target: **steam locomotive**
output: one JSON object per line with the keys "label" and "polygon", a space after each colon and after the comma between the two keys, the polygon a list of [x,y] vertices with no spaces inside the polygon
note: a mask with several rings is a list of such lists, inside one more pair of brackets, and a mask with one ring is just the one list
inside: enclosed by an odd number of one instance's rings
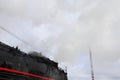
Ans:
{"label": "steam locomotive", "polygon": [[0,80],[68,80],[67,76],[67,72],[66,72],[62,69],[58,67],[58,63],[53,61],[48,58],[45,57],[41,54],[37,55],[39,54],[35,52],[30,52],[32,53],[28,54],[19,50],[18,47],[14,48],[15,47],[11,47],[1,42],[0,43]]}

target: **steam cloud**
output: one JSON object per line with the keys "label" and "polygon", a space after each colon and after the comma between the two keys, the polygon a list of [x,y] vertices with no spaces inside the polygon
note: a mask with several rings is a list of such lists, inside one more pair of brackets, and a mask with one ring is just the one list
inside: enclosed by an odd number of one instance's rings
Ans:
{"label": "steam cloud", "polygon": [[119,56],[120,51],[119,46],[120,48],[120,35],[119,37],[120,31],[119,23],[120,15],[119,5],[120,1],[118,0],[90,0],[92,1],[86,0],[0,0],[0,26],[2,26],[12,32],[31,45],[35,48],[35,49],[34,49],[11,36],[5,32],[1,30],[0,31],[0,40],[11,45],[17,46],[18,45],[23,50],[27,52],[30,51],[37,49],[36,50],[43,52],[44,54],[45,55],[59,62],[64,65],[68,65],[69,80],[78,80],[82,79],[85,80],[90,78],[89,61],[88,52],[89,54],[88,47],[89,46],[90,46],[92,50],[94,63],[94,66],[97,80],[117,80],[120,78],[118,74],[120,73],[119,69],[120,65],[120,58],[119,60],[120,54]]}

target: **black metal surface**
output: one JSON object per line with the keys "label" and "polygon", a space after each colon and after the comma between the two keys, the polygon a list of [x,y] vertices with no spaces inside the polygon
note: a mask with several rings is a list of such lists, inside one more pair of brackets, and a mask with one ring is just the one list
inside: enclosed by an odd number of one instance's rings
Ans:
{"label": "black metal surface", "polygon": [[[11,47],[5,44],[0,42],[0,67],[5,67],[11,69],[13,69],[21,71],[30,73],[39,75],[49,77],[54,79],[55,80],[68,80],[67,77],[67,73],[65,71],[58,67],[58,63],[57,63],[53,61],[48,58],[47,58],[42,55],[35,55],[36,52],[32,52],[32,54],[28,54],[23,52],[18,49],[18,47],[14,48],[15,47]],[[6,79],[11,80],[39,80],[41,79],[32,79],[30,78],[28,79],[28,77],[19,75],[18,74],[4,73],[0,72],[0,80],[8,80]]]}
{"label": "black metal surface", "polygon": [[44,80],[42,79],[37,78],[24,75],[22,75],[15,73],[8,72],[4,71],[0,71],[0,80]]}

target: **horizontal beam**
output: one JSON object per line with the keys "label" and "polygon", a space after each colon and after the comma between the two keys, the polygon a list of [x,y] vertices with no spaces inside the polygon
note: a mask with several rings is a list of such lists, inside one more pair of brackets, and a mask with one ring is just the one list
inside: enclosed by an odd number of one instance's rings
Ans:
{"label": "horizontal beam", "polygon": [[4,71],[14,73],[27,76],[32,77],[33,77],[45,80],[53,80],[55,79],[45,77],[43,76],[38,75],[29,73],[27,72],[22,72],[17,70],[11,69],[0,67],[0,71]]}

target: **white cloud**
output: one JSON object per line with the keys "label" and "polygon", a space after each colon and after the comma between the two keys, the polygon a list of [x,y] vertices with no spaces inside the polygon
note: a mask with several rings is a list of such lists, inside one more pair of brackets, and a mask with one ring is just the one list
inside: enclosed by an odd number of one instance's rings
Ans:
{"label": "white cloud", "polygon": [[[88,46],[90,46],[92,50],[93,54],[94,65],[95,73],[95,78],[99,80],[118,80],[120,71],[119,71],[118,67],[120,66],[119,60],[120,54],[119,56],[120,48],[119,50],[120,44],[120,38],[119,34],[120,26],[119,28],[120,22],[119,24],[120,14],[119,5],[120,1],[118,0],[91,0],[93,1],[87,0],[17,0],[19,1],[13,0],[1,0],[0,3],[0,25],[12,32],[18,36],[22,39],[30,44],[38,50],[41,50],[44,54],[45,55],[61,63],[61,65],[64,64],[60,62],[64,62],[68,67],[68,70],[69,80],[81,80],[79,79],[85,80],[90,78],[90,70],[89,63],[88,50]],[[33,50],[32,49],[18,40],[1,30],[0,31],[0,40],[11,45],[19,45],[22,50],[27,51]],[[83,60],[80,59],[83,58]],[[87,57],[82,57],[85,56]]]}

